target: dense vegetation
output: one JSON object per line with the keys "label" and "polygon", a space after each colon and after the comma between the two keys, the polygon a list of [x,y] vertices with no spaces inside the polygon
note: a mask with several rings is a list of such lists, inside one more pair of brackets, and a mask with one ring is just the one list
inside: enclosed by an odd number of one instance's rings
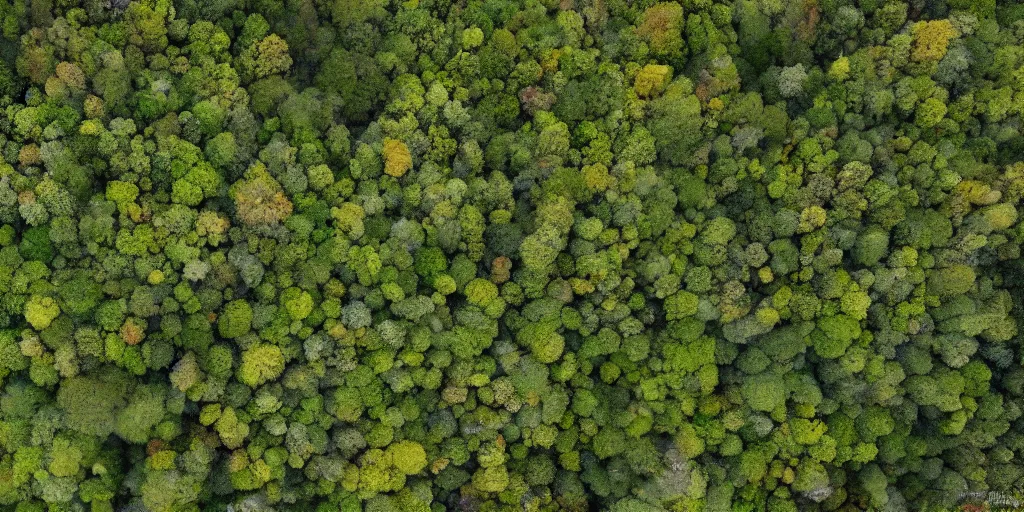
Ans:
{"label": "dense vegetation", "polygon": [[1024,355],[1018,326],[1024,292],[1023,226],[1016,209],[1024,193],[1024,5],[978,0],[0,0],[0,508],[17,512],[68,511],[677,511],[916,510],[931,504],[951,505],[964,492],[1011,492],[1024,484]]}

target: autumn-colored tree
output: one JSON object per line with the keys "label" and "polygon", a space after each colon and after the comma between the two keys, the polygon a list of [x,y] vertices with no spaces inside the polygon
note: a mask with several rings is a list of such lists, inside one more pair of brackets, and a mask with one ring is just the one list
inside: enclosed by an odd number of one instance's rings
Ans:
{"label": "autumn-colored tree", "polygon": [[292,203],[285,195],[281,186],[269,173],[263,164],[259,163],[249,169],[246,174],[246,178],[232,186],[232,194],[234,199],[238,217],[245,224],[253,226],[277,224],[289,216],[293,208]]}
{"label": "autumn-colored tree", "polygon": [[937,61],[946,55],[950,40],[957,36],[957,31],[948,19],[917,22],[911,26],[911,32],[913,39],[912,58],[918,61]]}
{"label": "autumn-colored tree", "polygon": [[685,20],[682,6],[676,2],[660,2],[646,9],[641,16],[636,28],[636,33],[648,43],[653,53],[660,56],[671,59],[680,57],[684,48],[684,41],[682,35]]}
{"label": "autumn-colored tree", "polygon": [[408,148],[404,142],[394,139],[386,138],[383,143],[382,153],[384,160],[384,170],[386,174],[396,177],[402,177],[412,166],[412,158]]}

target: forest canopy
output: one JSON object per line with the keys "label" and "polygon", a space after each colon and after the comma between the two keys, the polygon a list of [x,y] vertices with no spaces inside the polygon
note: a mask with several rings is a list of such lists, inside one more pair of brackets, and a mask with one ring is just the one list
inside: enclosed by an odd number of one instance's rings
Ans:
{"label": "forest canopy", "polygon": [[698,512],[900,511],[959,506],[962,496],[1010,496],[1024,485],[1024,348],[1019,330],[1024,293],[1023,227],[1018,212],[1024,188],[1024,3],[979,0],[0,0],[0,509],[17,512],[526,511]]}

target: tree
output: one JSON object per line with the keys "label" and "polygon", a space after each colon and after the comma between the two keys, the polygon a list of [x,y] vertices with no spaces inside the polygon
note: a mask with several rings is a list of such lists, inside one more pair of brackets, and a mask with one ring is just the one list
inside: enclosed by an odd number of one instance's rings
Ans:
{"label": "tree", "polygon": [[50,297],[33,296],[26,304],[24,314],[26,320],[37,330],[45,330],[51,323],[60,313],[60,308],[56,301]]}
{"label": "tree", "polygon": [[672,70],[669,66],[648,64],[640,70],[635,79],[634,88],[639,97],[644,98],[655,97],[664,91],[671,79]]}
{"label": "tree", "polygon": [[964,265],[954,265],[949,267],[938,269],[929,276],[927,284],[929,293],[935,294],[941,297],[950,297],[963,294],[970,290],[974,283],[977,276],[971,267]]}
{"label": "tree", "polygon": [[424,469],[427,465],[426,454],[421,444],[410,441],[400,441],[400,442],[390,445],[387,450],[393,459],[393,463],[398,470],[407,475],[415,475]]}
{"label": "tree", "polygon": [[757,411],[771,412],[784,405],[786,400],[785,386],[780,376],[769,373],[763,373],[746,378],[742,388],[742,393],[745,401],[750,408]]}
{"label": "tree", "polygon": [[273,225],[282,221],[292,213],[293,207],[292,203],[284,194],[280,184],[269,174],[264,165],[260,164],[251,168],[247,173],[247,178],[236,183],[232,187],[232,193],[239,218],[246,224],[254,226],[265,225]]}
{"label": "tree", "polygon": [[258,344],[242,352],[241,362],[237,371],[237,377],[242,383],[254,388],[279,377],[285,368],[285,359],[281,350],[277,345]]}
{"label": "tree", "polygon": [[779,75],[779,91],[784,98],[794,98],[800,96],[804,90],[804,85],[807,79],[807,74],[802,64],[798,64],[783,68]]}
{"label": "tree", "polygon": [[882,229],[874,227],[860,233],[853,251],[855,257],[860,264],[866,267],[873,267],[885,256],[888,251],[889,239],[888,233]]}
{"label": "tree", "polygon": [[383,143],[382,155],[384,159],[384,170],[386,174],[395,177],[402,177],[412,166],[412,158],[408,149],[405,143],[399,140],[386,138]]}
{"label": "tree", "polygon": [[669,85],[663,95],[650,103],[651,114],[648,123],[648,129],[655,138],[659,155],[672,165],[680,165],[690,162],[693,157],[693,152],[700,143],[700,132],[702,124],[700,113],[700,103],[698,98],[692,94],[692,84],[684,78],[678,78]]}
{"label": "tree", "polygon": [[272,34],[252,44],[242,52],[239,58],[239,66],[247,82],[264,78],[275,74],[287,72],[294,62],[289,54],[289,48],[287,42],[276,34]]}
{"label": "tree", "polygon": [[239,337],[249,332],[253,319],[253,311],[250,305],[244,299],[239,299],[231,302],[226,305],[218,320],[218,332],[221,337],[230,339]]}
{"label": "tree", "polygon": [[101,377],[80,376],[64,381],[57,394],[57,403],[66,415],[69,427],[85,434],[103,437],[115,431],[117,414],[126,404],[125,397],[127,385],[122,375],[117,372],[109,372]]}
{"label": "tree", "polygon": [[842,356],[853,341],[860,336],[861,332],[859,322],[850,316],[840,314],[822,318],[818,320],[818,330],[812,333],[815,351],[820,356],[826,358],[836,358]]}
{"label": "tree", "polygon": [[636,28],[637,35],[647,41],[653,53],[657,56],[669,59],[681,58],[684,48],[684,42],[682,36],[684,21],[684,13],[681,5],[674,2],[661,2],[646,9],[641,16]]}
{"label": "tree", "polygon": [[911,33],[914,39],[912,54],[913,60],[924,61],[938,61],[946,54],[950,39],[958,35],[950,20],[941,20],[921,21],[911,25]]}

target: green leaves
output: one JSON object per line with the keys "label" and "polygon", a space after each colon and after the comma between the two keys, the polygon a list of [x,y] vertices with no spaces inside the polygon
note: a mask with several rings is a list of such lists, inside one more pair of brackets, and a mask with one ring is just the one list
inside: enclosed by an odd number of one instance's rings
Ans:
{"label": "green leaves", "polygon": [[243,352],[237,375],[239,381],[253,388],[257,387],[271,380],[277,379],[285,369],[285,361],[281,349],[275,345],[263,344],[257,344]]}
{"label": "green leaves", "polygon": [[751,409],[758,411],[771,412],[784,405],[786,400],[786,389],[780,376],[770,373],[763,373],[746,378],[742,388],[743,397]]}
{"label": "green leaves", "polygon": [[811,334],[816,354],[824,358],[833,359],[842,356],[853,341],[861,336],[861,329],[858,320],[846,315],[836,315],[818,319],[818,329]]}
{"label": "green leaves", "polygon": [[249,332],[252,324],[253,316],[253,312],[251,307],[248,302],[242,299],[238,299],[228,303],[219,317],[217,322],[218,332],[221,337],[230,339],[239,337]]}
{"label": "green leaves", "polygon": [[937,489],[1007,490],[1020,481],[1020,364],[1021,230],[1017,205],[1024,199],[1022,39],[1014,6],[985,2],[706,0],[623,2],[427,1],[19,0],[0,4],[0,35],[7,43],[0,72],[0,387],[0,510],[145,509],[157,512],[234,509],[359,510],[828,510],[904,508],[931,502]]}
{"label": "green leaves", "polygon": [[25,319],[35,330],[42,330],[48,327],[53,320],[61,313],[60,309],[56,301],[52,297],[34,296],[26,303],[24,314]]}

